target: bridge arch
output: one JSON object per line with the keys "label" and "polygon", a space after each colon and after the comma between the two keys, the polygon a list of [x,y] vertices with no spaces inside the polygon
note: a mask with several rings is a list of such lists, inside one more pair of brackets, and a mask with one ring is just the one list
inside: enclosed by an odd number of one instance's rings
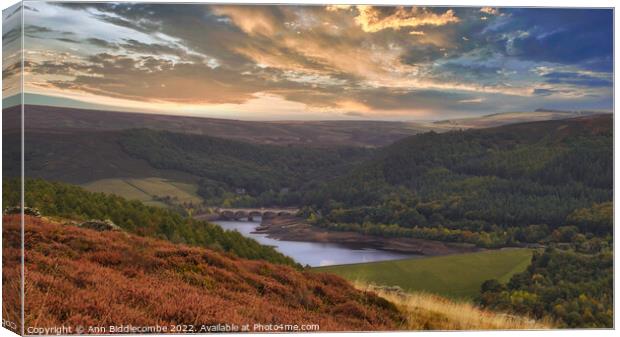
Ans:
{"label": "bridge arch", "polygon": [[267,218],[271,218],[279,216],[290,216],[296,214],[298,210],[293,209],[279,208],[217,208],[213,210],[220,218],[228,220],[238,220],[246,218],[251,222],[253,218],[260,217]]}
{"label": "bridge arch", "polygon": [[248,212],[239,210],[241,211],[235,211],[234,215],[236,219],[247,218],[248,216]]}

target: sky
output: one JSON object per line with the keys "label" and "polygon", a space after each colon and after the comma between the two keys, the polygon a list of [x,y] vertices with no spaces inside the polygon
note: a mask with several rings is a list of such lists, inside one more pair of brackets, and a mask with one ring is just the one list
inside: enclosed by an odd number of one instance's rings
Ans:
{"label": "sky", "polygon": [[[45,102],[45,97],[58,104],[110,107],[121,110],[254,120],[323,120],[346,119],[391,120],[433,120],[478,116],[491,113],[529,111],[541,108],[565,110],[612,110],[613,103],[613,11],[606,9],[575,9],[448,7],[304,6],[106,3],[60,3],[26,2],[24,8],[25,92],[37,95],[37,102]],[[15,72],[7,72],[5,67],[5,96],[16,89],[10,87]],[[3,37],[3,49],[16,41],[8,31]],[[9,10],[3,12],[4,21],[11,21]]]}

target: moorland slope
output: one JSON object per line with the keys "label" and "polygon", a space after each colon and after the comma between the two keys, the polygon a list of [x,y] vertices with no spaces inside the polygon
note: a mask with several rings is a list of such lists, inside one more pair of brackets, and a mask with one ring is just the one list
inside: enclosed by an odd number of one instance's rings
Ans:
{"label": "moorland slope", "polygon": [[[201,329],[214,328],[220,324],[249,324],[250,331],[265,332],[254,328],[255,322],[265,326],[278,324],[317,325],[321,331],[440,330],[479,329],[519,329],[548,328],[549,324],[518,316],[476,308],[470,304],[421,293],[407,294],[388,291],[381,287],[349,283],[336,275],[297,270],[287,266],[243,259],[208,249],[178,245],[158,239],[139,237],[123,231],[99,231],[77,227],[60,219],[28,217],[26,219],[25,296],[25,326],[42,328],[62,325],[76,327],[128,326],[141,327],[184,325],[185,332],[209,332]],[[4,262],[17,267],[21,258],[19,215],[3,216]],[[9,268],[3,275],[6,291],[18,286],[19,268]],[[19,307],[19,297],[14,293],[6,292],[4,310]]]}
{"label": "moorland slope", "polygon": [[[318,324],[321,330],[387,330],[401,328],[404,318],[393,304],[371,293],[357,290],[343,279],[336,276],[299,271],[287,266],[271,264],[267,262],[246,260],[207,249],[174,244],[161,240],[136,236],[122,231],[100,231],[85,229],[44,218],[27,217],[25,231],[25,277],[26,305],[25,325],[43,327],[64,325],[77,326],[94,326],[127,325],[140,326],[189,324],[195,326],[221,324]],[[19,216],[4,216],[3,234],[9,246],[4,248],[4,259],[11,261],[20,259],[20,235]]]}

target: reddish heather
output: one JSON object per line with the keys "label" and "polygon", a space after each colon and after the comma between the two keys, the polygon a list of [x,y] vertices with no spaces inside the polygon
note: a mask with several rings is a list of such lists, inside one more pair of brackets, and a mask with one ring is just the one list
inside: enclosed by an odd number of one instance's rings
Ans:
{"label": "reddish heather", "polygon": [[20,236],[19,226],[15,226],[15,222],[19,222],[19,216],[13,216],[9,225],[7,216],[3,217],[2,238],[2,311],[3,327],[8,329],[17,333],[21,332],[21,284],[20,280],[21,276],[21,259]]}
{"label": "reddish heather", "polygon": [[[25,268],[26,326],[46,327],[62,325],[75,326],[91,326],[130,325],[139,326],[185,324],[250,324],[250,329],[254,323],[271,324],[319,324],[322,331],[341,330],[383,330],[400,328],[404,319],[393,305],[371,293],[359,291],[337,276],[304,272],[266,262],[245,260],[207,249],[177,245],[164,241],[130,235],[124,232],[99,232],[29,217],[25,228],[26,263]],[[5,248],[5,258],[10,260],[19,255],[19,231],[18,216],[4,217]]]}

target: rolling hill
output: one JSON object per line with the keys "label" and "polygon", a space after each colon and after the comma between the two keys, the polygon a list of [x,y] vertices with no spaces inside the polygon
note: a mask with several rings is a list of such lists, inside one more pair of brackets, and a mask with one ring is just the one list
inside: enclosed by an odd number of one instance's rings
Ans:
{"label": "rolling hill", "polygon": [[[367,158],[373,150],[359,147],[341,147],[319,148],[296,145],[282,146],[263,144],[255,144],[203,135],[176,133],[146,129],[133,129],[110,131],[93,131],[66,129],[61,131],[49,130],[27,130],[25,142],[25,173],[27,177],[59,181],[82,185],[92,191],[114,193],[124,197],[162,205],[157,198],[170,197],[176,203],[192,202],[197,205],[208,199],[212,205],[236,197],[235,189],[243,189],[252,197],[263,195],[261,200],[252,202],[273,203],[283,189],[289,190],[291,199],[302,185],[324,177],[340,175],[356,164]],[[5,176],[15,176],[19,174],[20,140],[18,132],[5,130],[3,158]]]}
{"label": "rolling hill", "polygon": [[[25,155],[27,176],[84,185],[92,191],[109,192],[110,182],[119,187],[114,193],[160,206],[188,202],[218,204],[228,202],[237,205],[251,205],[275,203],[293,204],[301,201],[299,181],[312,185],[322,177],[339,176],[367,157],[362,149],[356,153],[353,148],[382,148],[381,153],[396,148],[399,141],[428,130],[443,132],[455,129],[472,128],[529,120],[567,118],[579,113],[544,111],[489,115],[472,119],[437,122],[304,121],[250,122],[246,121],[81,109],[31,105],[26,105],[26,140]],[[5,175],[14,176],[19,172],[19,132],[16,124],[19,108],[14,107],[3,110],[4,160]],[[546,155],[543,150],[534,153],[514,153],[518,159],[531,154],[538,157]],[[252,192],[252,198],[240,197],[233,192],[238,189]],[[146,191],[128,181],[135,181],[150,185]],[[295,192],[284,196],[278,192],[283,190]],[[162,203],[160,197],[168,197],[172,202]],[[225,148],[233,148],[241,150],[226,153]],[[174,186],[189,186],[190,189],[179,189]],[[186,151],[187,146],[193,146],[192,151]],[[178,156],[182,152],[188,152],[186,156]],[[535,131],[544,134],[546,130]],[[311,186],[303,190],[312,190]]]}
{"label": "rolling hill", "polygon": [[[562,327],[609,328],[613,326],[613,146],[613,119],[611,115],[595,115],[570,119],[515,124],[492,128],[415,135],[397,142],[377,152],[374,158],[362,164],[347,174],[327,183],[309,199],[307,211],[309,221],[326,229],[357,232],[387,237],[409,237],[454,242],[464,242],[487,248],[512,247],[541,247],[526,269],[513,275],[505,285],[508,274],[496,275],[482,283],[479,303],[487,308],[504,310],[537,318],[549,317]],[[459,269],[467,264],[450,264],[451,256],[438,258],[432,269],[422,265],[428,260],[381,263],[366,265],[334,267],[333,271],[347,277],[389,284],[400,284],[408,288],[422,287],[453,296],[458,295],[458,288],[476,275]],[[475,294],[472,285],[463,287],[463,293]],[[452,277],[457,287],[452,290],[449,285]],[[454,262],[467,257],[463,255],[454,257]]]}
{"label": "rolling hill", "polygon": [[[385,146],[405,137],[430,131],[442,132],[461,129],[493,127],[508,124],[538,121],[566,119],[596,114],[590,111],[572,112],[539,110],[531,112],[509,112],[466,118],[435,121],[376,121],[354,120],[314,121],[244,121],[240,120],[166,115],[161,114],[82,109],[65,107],[34,105],[25,105],[26,119],[26,128],[32,130],[71,130],[108,131],[143,128],[189,134],[197,134],[261,144],[319,146],[345,146],[378,147]],[[4,130],[19,128],[19,106],[3,109],[3,126]]]}
{"label": "rolling hill", "polygon": [[529,122],[567,119],[587,116],[601,114],[605,114],[605,112],[593,111],[562,111],[546,109],[537,109],[536,111],[514,112],[506,112],[486,115],[479,117],[475,117],[443,120],[434,122],[433,125],[437,126],[454,128],[455,129],[486,128],[495,127],[510,124]]}
{"label": "rolling hill", "polygon": [[[188,134],[204,135],[260,144],[289,145],[293,144],[318,147],[333,146],[346,146],[375,147],[389,144],[398,139],[427,130],[427,127],[412,122],[356,121],[245,121],[240,120],[179,116],[144,113],[121,112],[101,110],[90,110],[34,105],[25,105],[26,128],[30,130],[47,130],[66,131],[71,130],[108,131],[144,128]],[[19,107],[12,107],[3,110],[3,129],[19,129]]]}
{"label": "rolling hill", "polygon": [[[572,224],[568,217],[572,212],[613,200],[613,123],[610,114],[564,120],[524,123],[486,129],[420,134],[401,140],[377,152],[374,158],[362,163],[345,175],[325,183],[322,188],[308,193],[304,204],[311,205],[324,216],[319,223],[333,229],[362,231],[368,233],[391,236],[410,236],[437,240],[467,242],[486,247],[498,247],[523,243],[535,244],[546,240],[553,231]],[[584,234],[607,235],[613,228],[608,224],[603,227],[583,228]]]}

